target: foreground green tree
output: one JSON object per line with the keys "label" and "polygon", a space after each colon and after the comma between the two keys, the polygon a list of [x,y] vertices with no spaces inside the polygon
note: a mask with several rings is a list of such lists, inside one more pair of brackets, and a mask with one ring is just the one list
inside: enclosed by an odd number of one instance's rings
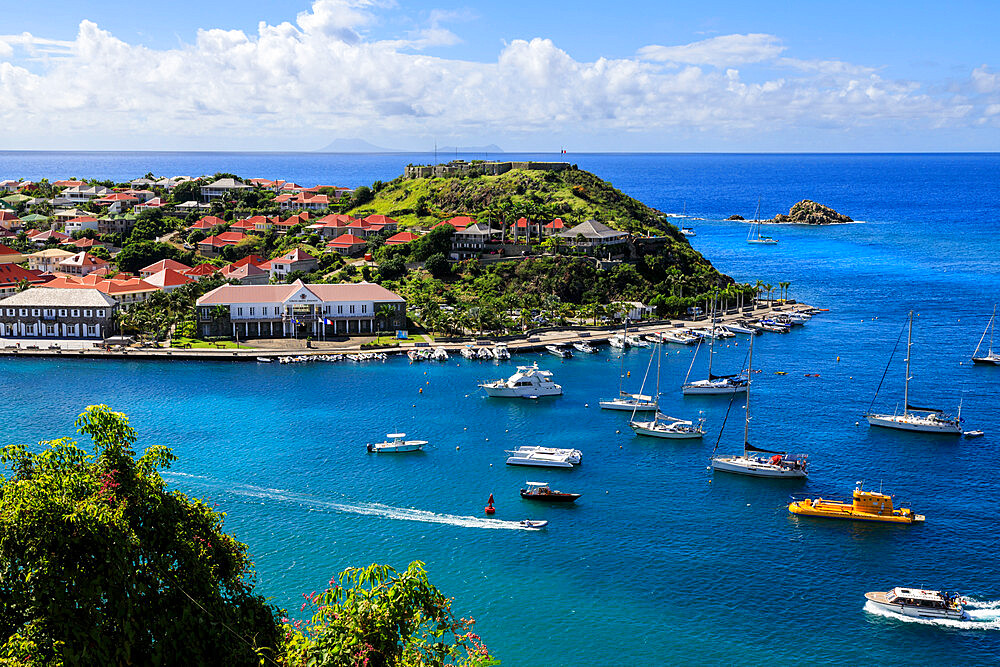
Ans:
{"label": "foreground green tree", "polygon": [[93,439],[96,455],[89,454],[68,438],[47,442],[38,454],[20,444],[0,449],[0,458],[11,470],[0,495],[0,660],[31,664],[170,664],[182,659],[197,664],[259,664],[263,655],[276,655],[282,634],[274,609],[252,590],[254,574],[246,546],[222,532],[223,515],[177,491],[169,491],[158,471],[176,459],[166,447],[150,446],[138,460],[134,456],[135,433],[125,416],[102,405],[88,407],[76,422],[79,432]]}
{"label": "foreground green tree", "polygon": [[474,619],[455,619],[451,611],[451,600],[430,583],[422,563],[415,561],[403,573],[384,565],[348,569],[330,582],[330,589],[307,597],[303,609],[310,608],[314,613],[309,621],[286,626],[286,645],[282,662],[290,667],[383,667],[391,665],[402,667],[424,667],[452,665],[464,667],[479,667],[498,664],[478,635],[473,633]]}

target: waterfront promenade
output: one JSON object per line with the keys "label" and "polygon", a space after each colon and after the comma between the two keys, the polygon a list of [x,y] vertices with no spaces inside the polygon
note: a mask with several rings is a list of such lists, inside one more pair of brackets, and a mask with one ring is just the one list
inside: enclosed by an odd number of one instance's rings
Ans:
{"label": "waterfront promenade", "polygon": [[[381,347],[360,347],[374,339],[369,337],[332,341],[308,341],[301,339],[253,339],[245,343],[253,347],[239,349],[115,347],[106,350],[98,341],[88,347],[86,341],[54,341],[43,339],[0,339],[0,357],[111,358],[255,361],[259,358],[272,358],[334,354],[354,354],[364,352],[404,353],[415,348],[442,347],[450,353],[457,353],[464,347],[477,341],[504,342],[512,353],[539,351],[549,345],[575,342],[581,340],[597,344],[606,344],[609,338],[622,330],[622,325],[596,326],[578,326],[530,331],[521,336],[468,336],[458,339],[439,340],[429,343],[415,340],[397,341],[398,345]],[[748,317],[758,319],[777,314],[809,310],[811,306],[799,303],[759,305],[752,309],[732,310],[716,316],[716,322],[721,325]],[[708,328],[709,318],[696,319],[654,320],[629,325],[629,333],[647,334],[671,329]]]}

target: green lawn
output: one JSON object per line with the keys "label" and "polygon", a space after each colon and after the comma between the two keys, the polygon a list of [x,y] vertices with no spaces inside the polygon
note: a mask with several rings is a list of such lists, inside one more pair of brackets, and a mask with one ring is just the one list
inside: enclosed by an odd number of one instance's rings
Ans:
{"label": "green lawn", "polygon": [[209,342],[194,338],[178,337],[174,337],[171,342],[173,348],[192,348],[215,349],[254,349],[242,343],[238,344],[232,341]]}

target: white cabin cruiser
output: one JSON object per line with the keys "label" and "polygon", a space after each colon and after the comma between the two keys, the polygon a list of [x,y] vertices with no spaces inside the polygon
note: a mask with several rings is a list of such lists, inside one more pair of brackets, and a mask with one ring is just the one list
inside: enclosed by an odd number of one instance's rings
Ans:
{"label": "white cabin cruiser", "polygon": [[577,341],[572,344],[573,348],[580,352],[589,354],[596,353],[597,349],[593,346],[586,342],[582,341]]}
{"label": "white cabin cruiser", "polygon": [[567,454],[558,454],[543,452],[536,452],[530,451],[526,452],[518,451],[508,452],[509,456],[506,460],[507,465],[538,467],[547,467],[570,468],[574,467]]}
{"label": "white cabin cruiser", "polygon": [[679,330],[667,331],[661,332],[660,337],[661,341],[665,343],[670,343],[686,345],[690,345],[699,341],[700,337],[694,335],[688,331],[677,329]]}
{"label": "white cabin cruiser", "polygon": [[517,449],[506,451],[510,455],[514,455],[543,454],[564,457],[573,465],[578,465],[582,463],[582,451],[578,449],[560,448],[554,448],[539,446],[535,446],[521,445]]}
{"label": "white cabin cruiser", "polygon": [[570,349],[561,345],[546,345],[545,348],[547,352],[555,356],[557,356],[563,359],[572,358],[572,353]]}
{"label": "white cabin cruiser", "polygon": [[969,616],[964,607],[965,602],[958,594],[932,590],[898,587],[885,592],[869,592],[865,594],[866,600],[879,609],[910,617],[928,619],[968,620]]}
{"label": "white cabin cruiser", "polygon": [[406,433],[395,433],[393,434],[387,434],[387,441],[376,443],[368,443],[367,447],[367,451],[371,453],[393,453],[418,451],[428,444],[428,441],[416,440],[405,440]]}
{"label": "white cabin cruiser", "polygon": [[478,385],[485,390],[488,396],[495,397],[532,397],[562,395],[562,387],[552,381],[552,372],[545,370],[539,370],[537,363],[530,366],[517,366],[517,372],[505,380],[499,379]]}
{"label": "white cabin cruiser", "polygon": [[638,335],[627,335],[626,340],[629,346],[634,347],[649,347],[650,345],[649,341],[644,340]]}

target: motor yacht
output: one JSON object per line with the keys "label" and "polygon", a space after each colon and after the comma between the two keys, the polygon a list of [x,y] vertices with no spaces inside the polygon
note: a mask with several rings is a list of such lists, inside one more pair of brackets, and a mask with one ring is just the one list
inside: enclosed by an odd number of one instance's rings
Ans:
{"label": "motor yacht", "polygon": [[578,449],[562,448],[555,448],[540,446],[535,446],[523,445],[514,450],[509,450],[507,453],[511,455],[516,455],[543,454],[564,457],[573,465],[578,465],[582,463],[582,451]]}
{"label": "motor yacht", "polygon": [[964,609],[965,600],[955,593],[911,588],[896,587],[884,592],[866,592],[865,599],[877,608],[905,616],[926,619],[968,620],[970,615]]}
{"label": "motor yacht", "polygon": [[572,344],[573,348],[580,352],[590,354],[597,352],[597,348],[584,341],[577,341]]}
{"label": "motor yacht", "polygon": [[391,434],[387,434],[387,441],[376,443],[368,443],[367,450],[370,453],[394,453],[418,451],[428,444],[428,441],[416,440],[405,440],[406,433],[395,433]]}
{"label": "motor yacht", "polygon": [[626,336],[626,341],[630,347],[649,347],[650,343],[644,340],[638,335],[631,334]]}
{"label": "motor yacht", "polygon": [[570,349],[561,345],[554,345],[546,345],[545,349],[548,353],[561,358],[564,359],[572,358],[572,353]]}
{"label": "motor yacht", "polygon": [[579,498],[581,494],[560,492],[551,488],[547,482],[536,482],[526,481],[526,488],[520,490],[520,494],[523,499],[553,503],[570,503],[574,502]]}
{"label": "motor yacht", "polygon": [[539,369],[537,363],[530,366],[517,366],[517,372],[505,380],[499,379],[478,385],[485,390],[488,396],[495,397],[532,397],[562,395],[562,387],[553,382],[551,371]]}
{"label": "motor yacht", "polygon": [[609,338],[609,345],[612,347],[623,350],[629,348],[629,343],[625,336],[620,334],[616,334]]}
{"label": "motor yacht", "polygon": [[538,467],[572,468],[575,465],[569,460],[569,456],[564,454],[555,454],[543,452],[529,452],[516,451],[512,452],[508,452],[507,465]]}
{"label": "motor yacht", "polygon": [[675,330],[661,332],[660,337],[662,342],[685,345],[690,345],[698,342],[700,338],[688,331],[679,329]]}

